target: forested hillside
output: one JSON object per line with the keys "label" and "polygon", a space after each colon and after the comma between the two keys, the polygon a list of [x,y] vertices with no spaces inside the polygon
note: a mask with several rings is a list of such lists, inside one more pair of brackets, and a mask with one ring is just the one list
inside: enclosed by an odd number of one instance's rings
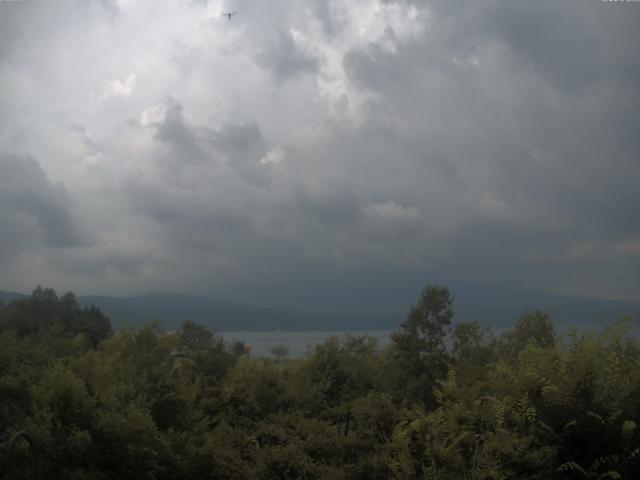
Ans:
{"label": "forested hillside", "polygon": [[[631,318],[622,319],[593,335],[574,330],[558,336],[549,315],[536,310],[517,319],[512,329],[497,337],[477,323],[453,323],[454,304],[447,288],[427,286],[386,349],[379,349],[371,337],[331,338],[301,359],[277,360],[250,358],[241,344],[230,345],[204,327],[189,321],[173,332],[162,331],[156,324],[113,332],[109,320],[96,308],[80,308],[73,294],[57,295],[52,290],[37,288],[30,297],[0,305],[0,464],[6,464],[7,442],[13,433],[25,429],[36,441],[43,479],[572,479],[640,479],[640,348]],[[15,461],[27,479],[28,449],[19,450]]]}

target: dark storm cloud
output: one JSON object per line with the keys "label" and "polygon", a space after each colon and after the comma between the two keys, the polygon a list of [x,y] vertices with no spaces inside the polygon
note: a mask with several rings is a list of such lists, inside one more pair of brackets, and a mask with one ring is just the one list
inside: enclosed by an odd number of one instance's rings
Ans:
{"label": "dark storm cloud", "polygon": [[120,12],[117,0],[95,0],[98,4],[102,6],[109,14],[114,15],[118,15]]}
{"label": "dark storm cloud", "polygon": [[[365,303],[369,295],[392,303],[402,289],[413,297],[423,282],[483,281],[606,296],[637,297],[640,279],[634,269],[640,259],[639,188],[640,64],[637,27],[640,11],[631,1],[622,6],[596,1],[359,1],[265,2],[171,2],[158,9],[152,1],[120,2],[101,0],[81,4],[32,4],[0,30],[5,47],[0,82],[13,94],[0,97],[0,140],[18,152],[28,152],[43,161],[42,168],[32,165],[16,181],[0,180],[5,198],[13,183],[27,185],[11,192],[13,204],[2,201],[3,245],[72,245],[78,238],[67,193],[46,178],[64,178],[99,244],[68,249],[47,263],[64,280],[80,275],[92,289],[133,286],[142,291],[157,288],[235,295],[237,300],[292,301],[326,303],[352,295]],[[221,10],[239,11],[231,22],[220,16]],[[61,22],[48,22],[54,10]]]}
{"label": "dark storm cloud", "polygon": [[83,239],[77,224],[71,212],[72,205],[64,187],[51,184],[39,164],[33,158],[0,152],[0,217],[2,217],[2,240],[3,250],[18,251],[24,247],[35,246],[68,247],[81,244]]}
{"label": "dark storm cloud", "polygon": [[337,224],[355,221],[362,213],[357,199],[353,191],[347,187],[331,187],[316,191],[310,192],[305,186],[298,188],[295,197],[295,203],[301,210],[304,214],[309,215],[322,222],[331,224],[335,223]]}
{"label": "dark storm cloud", "polygon": [[190,190],[176,186],[131,180],[124,186],[124,192],[130,200],[133,209],[151,218],[167,229],[174,231],[199,232],[197,231],[217,232],[221,235],[227,235],[245,231],[250,223],[250,217],[237,206],[229,202],[224,202],[212,192],[198,190]]}
{"label": "dark storm cloud", "polygon": [[[385,123],[403,133],[406,141],[391,148],[407,157],[407,145],[420,145],[432,176],[435,157],[442,168],[438,178],[458,187],[433,199],[444,204],[443,216],[472,220],[448,234],[447,248],[439,254],[440,273],[476,271],[478,279],[487,274],[505,279],[527,272],[543,286],[550,278],[569,277],[575,260],[570,252],[578,244],[595,242],[612,252],[623,242],[638,242],[640,225],[634,212],[640,198],[634,179],[640,178],[638,135],[632,133],[640,123],[640,97],[632,86],[637,71],[630,67],[630,58],[640,59],[626,44],[639,38],[621,17],[618,22],[596,2],[564,2],[560,5],[548,2],[471,2],[465,9],[447,2],[431,2],[430,27],[423,37],[409,42],[395,42],[393,50],[378,42],[349,51],[344,58],[345,70],[353,81],[376,94],[378,99],[371,103],[367,123]],[[617,262],[610,258],[610,265],[635,284],[638,280],[620,257]],[[603,265],[595,251],[580,258],[583,273],[586,264]],[[627,15],[638,18],[638,10],[627,9]],[[461,192],[456,201],[453,191]]]}
{"label": "dark storm cloud", "polygon": [[270,40],[266,45],[262,46],[256,56],[257,63],[271,72],[276,80],[281,82],[303,73],[315,74],[319,67],[317,59],[307,54],[297,45],[290,32],[286,31],[275,31],[270,36]]}
{"label": "dark storm cloud", "polygon": [[314,13],[318,19],[321,23],[325,33],[328,35],[332,35],[335,31],[334,21],[332,13],[332,9],[331,4],[329,0],[312,0],[310,3]]}
{"label": "dark storm cloud", "polygon": [[205,130],[194,128],[186,125],[183,115],[183,106],[174,99],[168,95],[163,102],[165,109],[163,117],[155,126],[157,138],[173,147],[172,160],[178,165],[205,162],[211,159],[210,152],[207,152],[206,146],[201,137],[206,137],[210,133]]}
{"label": "dark storm cloud", "polygon": [[224,124],[217,129],[188,123],[183,113],[183,106],[176,100],[169,96],[162,103],[164,110],[162,118],[152,123],[157,139],[171,147],[166,159],[172,169],[180,169],[190,166],[206,164],[214,166],[221,162],[225,163],[245,181],[256,186],[266,186],[269,181],[269,168],[259,162],[267,152],[267,146],[258,126],[254,123],[238,124]]}
{"label": "dark storm cloud", "polygon": [[[606,74],[607,68],[603,43],[590,24],[590,19],[584,12],[589,6],[582,2],[544,2],[494,2],[483,14],[483,23],[487,34],[493,31],[511,48],[515,55],[536,73],[549,78],[552,83],[567,93],[574,93],[598,81]],[[572,28],[566,28],[569,21]]]}
{"label": "dark storm cloud", "polygon": [[112,272],[126,276],[137,275],[147,266],[154,263],[160,263],[164,260],[149,252],[114,251],[107,246],[102,246],[98,248],[77,249],[72,252],[64,251],[48,257],[47,262],[50,268],[67,274],[80,275],[86,277],[103,276]]}
{"label": "dark storm cloud", "polygon": [[[279,83],[289,80],[304,74],[314,75],[318,73],[320,65],[319,60],[315,55],[303,49],[292,33],[294,29],[306,28],[306,24],[300,21],[305,18],[299,9],[293,7],[288,1],[276,0],[269,3],[240,0],[222,10],[229,11],[238,11],[238,15],[232,21],[245,28],[244,35],[253,52],[253,57],[258,65],[271,73],[274,80]],[[326,29],[330,24],[330,14],[327,7],[323,7],[319,1],[311,6]]]}
{"label": "dark storm cloud", "polygon": [[640,54],[636,48],[638,37],[635,27],[640,16],[635,8],[618,8],[599,1],[568,0],[561,2],[546,0],[534,2],[505,2],[497,0],[482,2],[451,2],[436,0],[420,3],[430,9],[435,16],[433,28],[446,33],[450,46],[449,51],[475,52],[479,43],[496,42],[508,48],[515,60],[532,74],[544,77],[567,95],[580,93],[583,89],[605,79],[617,81],[638,81],[640,73]]}
{"label": "dark storm cloud", "polygon": [[269,170],[267,166],[260,164],[260,159],[267,153],[267,146],[258,126],[254,123],[235,125],[231,124],[225,125],[211,137],[214,148],[223,155],[232,169],[246,181],[255,186],[266,186],[269,182]]}
{"label": "dark storm cloud", "polygon": [[0,61],[1,61],[8,57],[19,41],[19,30],[16,24],[13,20],[13,15],[9,14],[8,15],[3,12],[3,15],[0,15]]}
{"label": "dark storm cloud", "polygon": [[242,157],[255,157],[264,152],[264,141],[257,125],[254,123],[243,125],[224,125],[220,130],[213,138],[215,146],[226,154],[231,158]]}

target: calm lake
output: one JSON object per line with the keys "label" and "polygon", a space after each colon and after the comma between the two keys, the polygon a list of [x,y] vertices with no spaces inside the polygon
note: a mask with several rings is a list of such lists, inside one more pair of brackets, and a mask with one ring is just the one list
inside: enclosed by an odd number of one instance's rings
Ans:
{"label": "calm lake", "polygon": [[284,345],[288,347],[290,351],[289,357],[299,357],[304,355],[307,349],[314,346],[322,343],[330,337],[335,336],[343,339],[346,335],[362,336],[366,334],[377,339],[379,347],[385,347],[390,341],[391,330],[345,331],[239,331],[219,332],[224,338],[228,342],[242,341],[251,346],[251,356],[258,357],[267,357],[272,356],[268,349],[275,345]]}
{"label": "calm lake", "polygon": [[[276,330],[272,331],[237,331],[219,332],[227,342],[242,341],[251,346],[251,357],[271,357],[270,347],[277,345],[285,345],[290,349],[289,357],[303,357],[308,348],[322,343],[331,336],[335,336],[341,339],[348,335],[361,336],[366,334],[376,339],[380,348],[387,346],[391,342],[390,335],[395,330],[325,331],[287,331]],[[606,324],[602,322],[591,321],[580,324],[578,329],[581,334],[598,334]],[[559,322],[555,326],[556,333],[561,337],[567,334],[570,325]],[[512,326],[495,326],[490,330],[497,336],[512,328]],[[630,333],[634,337],[640,337],[640,329],[636,324]]]}

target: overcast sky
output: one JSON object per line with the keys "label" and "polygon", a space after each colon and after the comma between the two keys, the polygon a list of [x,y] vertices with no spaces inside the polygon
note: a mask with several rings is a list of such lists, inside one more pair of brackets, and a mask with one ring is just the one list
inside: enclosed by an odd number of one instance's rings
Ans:
{"label": "overcast sky", "polygon": [[[220,1],[192,0],[32,0],[0,4],[0,289],[30,292],[38,283],[64,291],[119,295],[161,291],[203,294],[265,304],[393,304],[406,291],[412,298],[425,283],[514,286],[574,295],[640,300],[640,2],[609,3],[598,0],[509,1],[255,0]],[[219,14],[237,10],[231,21]]]}

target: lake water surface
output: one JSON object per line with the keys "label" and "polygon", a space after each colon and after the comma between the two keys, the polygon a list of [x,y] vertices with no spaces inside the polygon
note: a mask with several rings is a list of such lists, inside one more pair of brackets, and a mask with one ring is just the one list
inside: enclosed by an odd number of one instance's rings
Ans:
{"label": "lake water surface", "polygon": [[[375,338],[378,342],[379,348],[385,348],[391,341],[390,336],[393,330],[328,331],[287,331],[276,330],[272,331],[237,331],[219,332],[227,342],[242,341],[251,346],[251,356],[258,357],[271,357],[270,347],[277,345],[286,345],[289,349],[289,357],[302,357],[308,349],[324,342],[331,336],[335,336],[341,339],[348,335],[361,336],[365,334]],[[592,322],[581,324],[578,330],[583,334],[595,334],[601,331],[605,324]],[[558,337],[565,336],[570,326],[566,324],[559,323],[554,326]],[[498,326],[491,329],[494,335],[498,336],[514,327]],[[640,328],[636,325],[630,334],[635,337],[640,337]],[[444,341],[452,341],[450,337]]]}
{"label": "lake water surface", "polygon": [[384,347],[390,343],[390,335],[393,330],[344,331],[277,331],[239,331],[219,332],[224,338],[228,342],[242,341],[251,346],[251,356],[260,357],[268,357],[273,355],[269,352],[269,348],[275,345],[284,345],[288,347],[290,352],[289,357],[302,357],[308,349],[324,342],[330,337],[335,336],[342,339],[348,335],[361,336],[366,334],[376,339],[380,348]]}

